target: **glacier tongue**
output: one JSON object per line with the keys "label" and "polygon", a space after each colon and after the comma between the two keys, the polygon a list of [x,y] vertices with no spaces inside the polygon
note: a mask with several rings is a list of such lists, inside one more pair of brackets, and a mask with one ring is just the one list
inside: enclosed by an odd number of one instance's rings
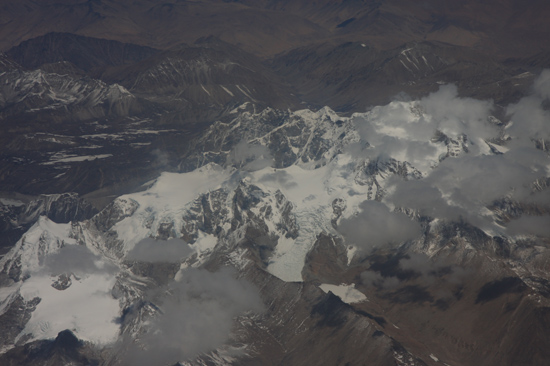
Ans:
{"label": "glacier tongue", "polygon": [[[309,170],[294,165],[287,168],[274,170],[269,168],[252,173],[254,178],[269,189],[279,190],[287,197],[294,206],[294,214],[298,228],[298,235],[295,239],[289,238],[279,238],[276,248],[267,268],[269,272],[287,282],[302,281],[302,271],[306,255],[311,249],[319,234],[323,232],[339,235],[331,224],[333,213],[332,202],[336,199],[341,199],[345,198],[347,206],[346,215],[350,214],[357,210],[359,203],[367,198],[369,188],[356,184],[354,175],[349,173],[348,159],[343,155],[321,168]],[[354,196],[346,197],[344,192],[354,191]],[[280,177],[284,177],[284,184],[280,184]]]}

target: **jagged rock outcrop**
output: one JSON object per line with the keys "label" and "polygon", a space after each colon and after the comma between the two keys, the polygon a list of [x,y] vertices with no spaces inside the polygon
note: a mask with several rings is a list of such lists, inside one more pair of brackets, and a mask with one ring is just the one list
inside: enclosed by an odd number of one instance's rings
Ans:
{"label": "jagged rock outcrop", "polygon": [[97,210],[87,201],[74,193],[64,193],[66,194],[45,195],[34,197],[18,195],[13,198],[2,199],[0,207],[0,229],[3,234],[0,243],[0,248],[5,248],[2,254],[18,241],[22,234],[27,231],[34,222],[41,216],[46,216],[51,220],[58,223],[67,223],[73,221],[80,221],[90,218],[97,213]]}

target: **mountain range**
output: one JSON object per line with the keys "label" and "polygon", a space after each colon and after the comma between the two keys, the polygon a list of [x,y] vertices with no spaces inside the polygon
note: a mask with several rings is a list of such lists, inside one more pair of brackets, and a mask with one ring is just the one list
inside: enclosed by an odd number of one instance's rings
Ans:
{"label": "mountain range", "polygon": [[434,1],[284,1],[196,1],[26,0],[0,3],[0,364],[5,365],[450,365],[545,365],[550,357],[550,230],[550,50],[549,5],[542,0]]}

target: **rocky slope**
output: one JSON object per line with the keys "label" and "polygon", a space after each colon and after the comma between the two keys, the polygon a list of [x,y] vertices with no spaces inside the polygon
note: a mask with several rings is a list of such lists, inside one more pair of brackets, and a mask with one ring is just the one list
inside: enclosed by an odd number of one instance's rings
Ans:
{"label": "rocky slope", "polygon": [[439,84],[456,83],[462,95],[483,99],[491,98],[501,105],[509,104],[528,91],[534,76],[525,69],[516,65],[502,63],[476,49],[437,42],[410,42],[389,50],[381,50],[363,41],[357,41],[335,45],[328,43],[298,48],[273,59],[272,65],[278,73],[293,81],[302,97],[317,105],[330,105],[341,111],[363,111],[370,106],[388,103],[401,93],[416,98],[437,90]]}
{"label": "rocky slope", "polygon": [[[516,112],[508,123],[491,116],[491,103],[456,96],[456,88],[446,86],[421,101],[398,101],[344,118],[330,109],[290,112],[267,108],[260,111],[246,103],[206,130],[179,164],[180,173],[165,173],[141,191],[119,197],[90,219],[77,218],[65,225],[42,216],[1,260],[3,290],[1,324],[14,324],[2,340],[2,361],[12,365],[30,361],[46,365],[61,358],[75,363],[124,364],[139,362],[146,364],[249,364],[296,365],[316,363],[402,365],[544,364],[549,283],[546,269],[548,236],[538,228],[550,211],[547,200],[548,156],[532,138],[524,139],[523,131],[512,128],[522,117]],[[53,306],[66,309],[62,318],[50,315]],[[204,319],[215,319],[216,338]],[[75,342],[68,349],[58,346],[64,338]],[[529,98],[545,98],[543,86]],[[480,173],[487,189],[476,183]],[[540,129],[530,130],[546,140]],[[81,298],[87,298],[87,306],[78,305]]]}
{"label": "rocky slope", "polygon": [[532,55],[539,52],[549,31],[546,19],[548,4],[542,0],[531,1],[527,7],[517,0],[492,0],[481,3],[471,0],[455,3],[433,0],[417,3],[400,0],[372,1],[286,1],[236,1],[210,0],[190,2],[170,1],[161,4],[151,0],[139,2],[103,0],[69,2],[60,0],[37,3],[30,1],[2,4],[1,50],[6,50],[26,40],[52,32],[67,32],[90,37],[103,38],[158,48],[167,49],[182,42],[191,43],[198,38],[213,35],[233,44],[240,45],[248,52],[266,57],[320,41],[366,41],[369,45],[384,49],[393,48],[408,42],[427,40],[438,41],[458,46],[475,47],[500,57],[514,57],[519,54]]}
{"label": "rocky slope", "polygon": [[314,365],[545,365],[549,355],[550,278],[548,273],[550,160],[549,95],[548,5],[538,0],[527,6],[514,0],[413,3],[409,1],[165,1],[53,1],[0,3],[0,248],[0,365]]}
{"label": "rocky slope", "polygon": [[[235,47],[212,38],[204,39],[192,46],[182,45],[172,50],[163,52],[135,45],[58,33],[31,40],[11,50],[9,55],[3,55],[2,90],[0,101],[0,117],[5,127],[0,137],[4,145],[2,152],[2,190],[34,194],[73,191],[83,194],[107,187],[112,191],[119,184],[134,185],[135,176],[142,176],[141,183],[158,173],[159,169],[169,169],[173,155],[179,155],[186,142],[217,118],[221,118],[243,102],[253,102],[260,108],[269,105],[284,107],[298,105],[288,88],[266,67],[253,57]],[[148,165],[136,164],[145,159]]]}
{"label": "rocky slope", "polygon": [[2,198],[0,198],[1,206],[1,230],[3,234],[2,240],[0,245],[5,255],[5,251],[10,249],[40,216],[46,216],[51,220],[58,223],[65,223],[87,219],[92,217],[97,211],[94,207],[74,193],[70,193],[55,195],[44,195],[36,197],[19,195],[10,195],[4,193]]}

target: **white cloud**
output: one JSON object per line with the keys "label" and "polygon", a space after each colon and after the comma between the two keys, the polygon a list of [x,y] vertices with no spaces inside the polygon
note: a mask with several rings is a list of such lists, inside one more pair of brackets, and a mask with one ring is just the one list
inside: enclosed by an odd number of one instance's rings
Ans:
{"label": "white cloud", "polygon": [[259,178],[259,182],[272,182],[276,183],[280,185],[286,189],[290,189],[297,186],[297,184],[293,178],[290,174],[283,170],[278,170],[272,173],[268,173]]}
{"label": "white cloud", "polygon": [[550,99],[550,69],[544,69],[541,73],[534,81],[534,91],[537,96],[542,99]]}
{"label": "white cloud", "polygon": [[361,211],[355,216],[341,220],[341,222],[338,228],[348,243],[354,245],[359,249],[366,252],[384,245],[392,244],[396,244],[416,238],[421,235],[420,225],[401,213],[391,212],[386,205],[377,201],[365,201],[359,205]]}
{"label": "white cloud", "polygon": [[509,234],[514,235],[532,235],[544,237],[550,237],[550,216],[524,216],[517,219],[510,221],[507,226],[507,230]]}
{"label": "white cloud", "polygon": [[145,348],[131,347],[126,357],[127,362],[136,366],[155,365],[168,365],[189,359],[200,353],[209,351],[223,345],[229,338],[234,318],[246,311],[259,312],[263,310],[263,305],[257,288],[246,280],[235,278],[235,272],[227,267],[213,273],[205,270],[189,269],[182,271],[181,280],[174,282],[152,295],[153,298],[163,296],[158,302],[160,313],[148,323],[147,333],[140,338],[140,342]]}
{"label": "white cloud", "polygon": [[456,138],[461,135],[464,134],[471,138],[475,138],[479,141],[492,137],[494,137],[498,134],[498,130],[488,122],[488,118],[491,114],[493,107],[492,101],[482,101],[469,98],[462,98],[458,97],[458,88],[454,85],[442,85],[439,90],[420,100],[419,104],[430,122],[439,130],[451,138]]}
{"label": "white cloud", "polygon": [[52,275],[56,276],[62,274],[73,274],[80,275],[98,273],[112,273],[117,269],[112,265],[107,263],[100,257],[95,255],[86,247],[82,245],[66,245],[56,252],[48,255],[44,261],[44,267],[40,270],[48,272]]}
{"label": "white cloud", "polygon": [[192,250],[187,243],[180,239],[172,238],[168,240],[158,240],[151,238],[145,238],[136,244],[132,250],[128,252],[125,258],[129,260],[151,262],[177,262],[188,255],[192,253]]}
{"label": "white cloud", "polygon": [[[477,225],[484,225],[492,222],[492,216],[485,208],[495,200],[506,196],[519,200],[523,200],[543,204],[549,200],[544,198],[547,194],[532,194],[532,185],[535,180],[550,176],[550,161],[548,154],[536,148],[531,139],[550,139],[550,111],[544,109],[544,101],[550,95],[550,71],[545,71],[536,79],[533,94],[508,107],[507,111],[513,121],[506,131],[510,136],[503,154],[493,155],[488,151],[484,140],[498,135],[496,127],[487,122],[492,108],[492,103],[465,98],[458,98],[455,86],[446,86],[419,101],[418,105],[423,112],[417,123],[421,126],[421,134],[426,134],[426,126],[437,129],[452,137],[464,134],[469,136],[468,153],[445,159],[432,168],[424,171],[424,178],[420,181],[389,180],[389,193],[385,200],[386,204],[415,209],[425,215],[453,220],[460,218]],[[376,151],[393,157],[400,156],[402,151],[417,143],[414,139],[418,136],[411,132],[408,139],[399,138],[403,148],[394,143],[387,143]],[[391,113],[383,115],[382,122],[390,120],[389,126],[406,124],[401,116],[404,112],[399,112],[394,119]],[[404,160],[411,162],[421,159],[422,151],[417,155],[405,156]],[[373,141],[384,142],[383,138],[379,136]],[[426,154],[427,159],[433,160],[433,156]]]}
{"label": "white cloud", "polygon": [[514,138],[530,140],[531,139],[550,139],[550,111],[544,107],[544,102],[548,102],[550,98],[550,70],[544,70],[535,80],[532,94],[523,98],[517,103],[508,106],[506,110],[511,119],[511,123],[507,128],[507,133]]}
{"label": "white cloud", "polygon": [[378,287],[386,289],[394,289],[398,287],[401,282],[397,277],[391,276],[384,277],[380,273],[372,271],[366,271],[361,273],[361,279],[362,283],[368,286],[372,285]]}
{"label": "white cloud", "polygon": [[246,171],[256,171],[273,165],[273,159],[268,148],[262,145],[254,145],[243,140],[236,145],[234,147],[227,157],[227,164]]}
{"label": "white cloud", "polygon": [[387,105],[376,107],[364,115],[357,115],[353,118],[362,139],[370,144],[370,148],[362,153],[371,159],[386,159],[390,157],[400,161],[408,161],[416,168],[425,173],[438,164],[441,159],[447,152],[447,147],[443,141],[431,141],[437,131],[442,132],[448,137],[456,140],[465,135],[468,139],[468,150],[475,155],[488,152],[490,150],[483,140],[499,136],[498,128],[489,122],[489,117],[494,106],[491,101],[481,101],[469,98],[460,98],[455,85],[443,85],[439,90],[418,101],[411,102],[401,101],[394,101]]}

